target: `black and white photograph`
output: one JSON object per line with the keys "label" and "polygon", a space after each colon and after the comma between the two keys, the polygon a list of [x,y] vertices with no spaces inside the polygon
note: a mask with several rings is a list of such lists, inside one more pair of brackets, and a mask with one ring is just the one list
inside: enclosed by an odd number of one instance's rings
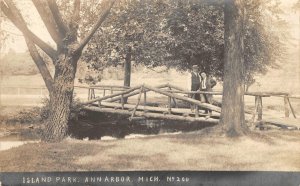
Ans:
{"label": "black and white photograph", "polygon": [[300,0],[69,0],[0,0],[0,186],[9,185],[197,185],[300,185]]}

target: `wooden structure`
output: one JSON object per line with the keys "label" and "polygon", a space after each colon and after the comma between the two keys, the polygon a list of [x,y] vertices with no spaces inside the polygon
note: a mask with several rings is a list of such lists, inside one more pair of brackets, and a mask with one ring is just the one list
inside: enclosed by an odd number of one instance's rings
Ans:
{"label": "wooden structure", "polygon": [[[82,103],[85,109],[99,112],[116,113],[124,115],[128,115],[130,120],[144,118],[150,118],[187,121],[203,121],[216,124],[219,120],[221,109],[219,102],[218,106],[198,101],[187,96],[190,94],[203,94],[222,95],[222,92],[212,91],[213,92],[199,91],[186,91],[179,87],[169,84],[165,84],[154,87],[145,84],[133,87],[117,86],[101,86],[79,87],[78,88],[88,88],[88,101]],[[288,93],[282,92],[246,92],[245,95],[255,97],[255,108],[253,111],[245,110],[246,118],[254,123],[260,123],[265,122],[263,119],[263,98],[272,96],[277,97],[282,97],[285,110],[285,117],[289,117],[290,111],[295,119],[296,115],[289,98],[294,98],[298,99],[300,97],[291,97]],[[159,107],[149,106],[147,100],[147,93],[151,91],[167,97],[165,107]],[[137,102],[133,104],[128,103],[124,100],[137,95]],[[189,108],[179,108],[178,103],[177,105],[178,100],[184,101]],[[208,118],[206,114],[201,110],[208,109],[213,111],[212,117]],[[102,90],[103,92],[101,97],[97,97],[94,90]],[[111,94],[106,94],[108,90]]]}
{"label": "wooden structure", "polygon": [[131,87],[122,86],[106,85],[103,85],[99,86],[88,86],[90,87],[82,86],[74,86],[75,88],[79,88],[88,89],[88,100],[95,99],[96,97],[95,90],[102,90],[103,92],[103,96],[105,96],[108,90],[109,91],[111,95],[112,94],[117,91],[123,91],[130,88]]}
{"label": "wooden structure", "polygon": [[[300,130],[300,123],[296,120],[291,122],[290,120],[284,120],[279,118],[275,119],[263,119],[263,98],[268,97],[281,97],[283,98],[284,106],[284,112],[285,118],[289,118],[290,114],[290,110],[292,114],[294,119],[297,119],[296,114],[294,110],[290,101],[290,98],[296,99],[300,99],[300,97],[295,96],[291,96],[287,93],[281,92],[273,93],[275,92],[268,92],[260,93],[262,92],[257,92],[255,93],[246,94],[255,96],[255,108],[253,112],[251,120],[252,122],[255,126],[270,125],[284,129],[295,129]],[[257,120],[255,120],[255,119],[257,115]]]}
{"label": "wooden structure", "polygon": [[[95,91],[92,89],[101,89],[105,90],[107,88],[101,87],[89,87],[89,97],[88,101],[81,103],[85,106],[84,109],[89,110],[100,112],[115,113],[126,115],[128,115],[130,120],[142,118],[146,118],[167,119],[171,120],[194,121],[204,121],[208,123],[218,123],[218,119],[221,111],[221,108],[211,104],[203,103],[197,100],[181,95],[171,92],[174,91],[180,91],[180,93],[186,93],[181,88],[169,84],[165,84],[160,86],[152,87],[148,85],[143,85],[129,88],[127,87],[116,87],[118,92],[108,95],[102,94],[102,97],[95,97],[93,94],[91,97],[91,92]],[[166,107],[156,107],[147,105],[147,93],[151,91],[167,97],[167,103]],[[205,109],[209,109],[215,112],[211,118],[206,118],[207,114],[205,114],[197,109],[193,111],[189,108],[178,108],[177,101],[175,100],[180,100],[187,103],[187,105],[194,105],[197,107]],[[136,104],[130,104],[123,101],[127,98],[138,95]]]}

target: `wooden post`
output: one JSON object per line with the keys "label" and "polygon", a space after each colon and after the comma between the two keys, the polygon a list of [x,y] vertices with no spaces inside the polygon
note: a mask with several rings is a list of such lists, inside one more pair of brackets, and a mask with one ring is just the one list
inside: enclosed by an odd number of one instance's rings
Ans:
{"label": "wooden post", "polygon": [[178,108],[177,103],[175,98],[173,98],[172,97],[175,108]]}
{"label": "wooden post", "polygon": [[171,114],[171,96],[168,96],[168,113]]}
{"label": "wooden post", "polygon": [[196,118],[199,117],[199,109],[198,105],[195,105],[195,116]]}
{"label": "wooden post", "polygon": [[294,118],[296,118],[296,116],[293,108],[288,97],[287,96],[287,101],[289,105]]}
{"label": "wooden post", "polygon": [[88,92],[88,100],[90,100],[90,93],[91,89],[89,87]]}
{"label": "wooden post", "polygon": [[95,91],[93,87],[91,90],[91,99],[94,99],[95,97]]}
{"label": "wooden post", "polygon": [[254,125],[256,115],[258,108],[258,99],[256,95],[255,98],[255,105],[254,110],[252,116],[252,121]]}
{"label": "wooden post", "polygon": [[122,93],[121,97],[121,101],[122,111],[124,108],[124,97]]}
{"label": "wooden post", "polygon": [[[195,109],[195,105],[191,103],[190,102],[190,106],[192,110]],[[195,94],[192,94],[192,99],[195,99]]]}
{"label": "wooden post", "polygon": [[258,117],[258,121],[261,121],[262,119],[262,113],[263,115],[262,106],[262,97],[261,96],[257,96],[257,107]]}
{"label": "wooden post", "polygon": [[[132,51],[132,47],[130,46],[129,45],[126,49],[126,54],[124,66],[124,83],[123,85],[127,87],[130,87],[131,81],[131,63]],[[125,103],[127,103],[128,96],[124,98]]]}
{"label": "wooden post", "polygon": [[129,120],[133,120],[132,119],[134,116],[136,112],[138,106],[140,102],[141,96],[144,89],[144,86],[142,86],[140,90],[140,92],[137,102],[137,104],[136,104],[131,116]]}
{"label": "wooden post", "polygon": [[285,117],[288,118],[289,116],[289,108],[288,97],[286,96],[284,96],[284,103],[285,113]]}
{"label": "wooden post", "polygon": [[145,90],[144,91],[144,112],[146,112],[147,98],[146,100],[147,95],[145,94],[147,94]]}
{"label": "wooden post", "polygon": [[98,101],[98,107],[101,108],[101,101]]}
{"label": "wooden post", "polygon": [[[176,101],[176,100],[173,96],[172,99],[175,107],[178,108]],[[168,83],[168,87],[171,92],[172,90],[172,89],[170,85]]]}

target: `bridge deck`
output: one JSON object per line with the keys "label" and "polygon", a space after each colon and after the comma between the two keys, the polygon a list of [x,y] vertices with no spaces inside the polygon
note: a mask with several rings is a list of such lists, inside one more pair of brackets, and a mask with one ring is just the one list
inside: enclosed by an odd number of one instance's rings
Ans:
{"label": "bridge deck", "polygon": [[130,120],[139,119],[144,119],[148,118],[153,119],[163,119],[172,120],[183,121],[196,122],[196,121],[209,123],[216,124],[220,121],[219,120],[214,118],[196,117],[195,117],[188,115],[187,116],[172,114],[164,113],[148,112],[137,110],[134,117],[131,117],[132,113],[132,110],[116,108],[110,108],[104,107],[106,108],[100,108],[96,106],[85,106],[84,109],[92,111],[108,113],[112,113],[124,115],[128,115]]}

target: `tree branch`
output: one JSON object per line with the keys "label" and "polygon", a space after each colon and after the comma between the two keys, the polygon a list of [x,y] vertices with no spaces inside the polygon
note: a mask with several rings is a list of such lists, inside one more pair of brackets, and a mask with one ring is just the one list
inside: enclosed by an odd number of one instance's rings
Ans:
{"label": "tree branch", "polygon": [[68,33],[72,39],[73,41],[77,40],[78,31],[80,18],[80,0],[74,0],[74,8],[72,16],[69,23],[69,28],[71,32]]}
{"label": "tree branch", "polygon": [[64,22],[61,15],[56,2],[55,0],[47,0],[48,4],[49,7],[51,11],[55,21],[56,21],[56,23],[61,34],[63,34],[63,36],[66,36],[66,33],[69,32],[69,28],[67,26]]}
{"label": "tree branch", "polygon": [[73,22],[78,25],[78,24],[80,20],[80,0],[74,0],[74,9],[72,17],[72,22]]}
{"label": "tree branch", "polygon": [[25,21],[17,8],[11,0],[5,0],[5,4],[2,0],[0,5],[1,7],[1,9],[10,21],[23,33],[24,37],[28,37],[26,38],[29,39],[42,49],[50,58],[55,59],[57,56],[57,52],[49,45],[45,42],[43,41],[32,32],[29,30],[27,26]]}
{"label": "tree branch", "polygon": [[98,20],[91,30],[78,45],[75,50],[75,52],[81,52],[82,50],[85,46],[90,40],[94,34],[100,26],[104,21],[109,14],[111,9],[113,6],[116,0],[109,0],[107,1],[108,5],[106,9],[103,11]]}
{"label": "tree branch", "polygon": [[53,79],[47,67],[45,62],[38,52],[38,51],[35,45],[32,41],[25,37],[26,43],[28,47],[30,54],[33,60],[38,68],[47,88],[49,92],[49,94],[52,92],[53,88]]}
{"label": "tree branch", "polygon": [[58,45],[57,49],[58,48],[62,45],[63,34],[60,33],[56,26],[56,23],[52,14],[51,10],[50,10],[47,2],[45,1],[47,0],[32,0],[32,1],[36,8],[39,14],[47,29],[52,38],[56,43]]}

